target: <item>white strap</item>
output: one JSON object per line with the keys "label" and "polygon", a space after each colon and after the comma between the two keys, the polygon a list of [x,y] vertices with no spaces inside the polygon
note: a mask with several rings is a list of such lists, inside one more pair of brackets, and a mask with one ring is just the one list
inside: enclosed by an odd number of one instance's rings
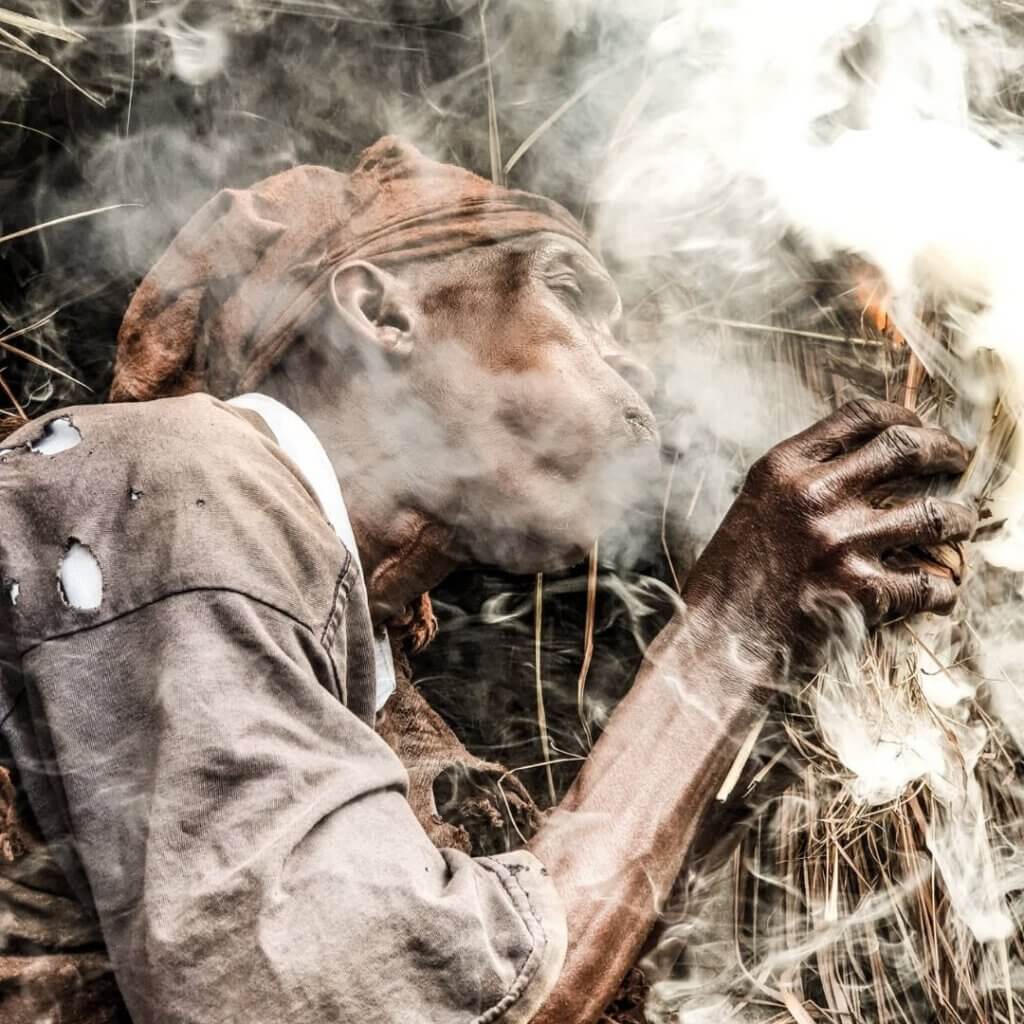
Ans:
{"label": "white strap", "polygon": [[[354,534],[339,482],[324,447],[307,423],[293,411],[277,400],[259,393],[247,393],[230,399],[228,403],[253,411],[263,419],[275,437],[279,446],[298,468],[316,495],[330,524],[362,570]],[[376,709],[380,710],[396,688],[396,677],[387,631],[383,627],[375,632]]]}

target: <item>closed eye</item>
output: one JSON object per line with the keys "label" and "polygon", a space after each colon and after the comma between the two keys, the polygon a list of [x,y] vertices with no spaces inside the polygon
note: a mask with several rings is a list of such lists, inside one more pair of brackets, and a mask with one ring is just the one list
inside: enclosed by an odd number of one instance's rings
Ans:
{"label": "closed eye", "polygon": [[584,304],[584,290],[575,275],[567,274],[561,274],[548,279],[548,287],[562,298],[567,300],[576,312],[582,311]]}
{"label": "closed eye", "polygon": [[539,266],[543,282],[570,311],[595,323],[614,324],[621,314],[621,304],[617,290],[609,277],[592,257],[583,255],[563,246],[554,246],[546,250]]}
{"label": "closed eye", "polygon": [[618,294],[614,287],[602,278],[589,275],[578,275],[572,272],[561,272],[547,277],[546,284],[573,313],[595,321],[603,320],[613,324],[620,318],[621,306]]}

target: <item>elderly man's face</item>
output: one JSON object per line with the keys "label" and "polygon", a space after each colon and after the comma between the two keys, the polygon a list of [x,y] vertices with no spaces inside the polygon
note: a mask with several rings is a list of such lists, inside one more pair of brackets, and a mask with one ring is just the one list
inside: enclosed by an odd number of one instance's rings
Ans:
{"label": "elderly man's face", "polygon": [[410,450],[422,458],[422,488],[433,514],[456,526],[460,541],[474,559],[525,572],[564,566],[580,559],[601,530],[647,486],[657,470],[657,434],[653,415],[642,392],[649,390],[649,374],[622,352],[612,333],[621,310],[618,294],[606,271],[582,246],[552,233],[469,250],[452,258],[401,272],[414,311],[414,346],[401,372],[415,407],[428,415],[410,417]]}

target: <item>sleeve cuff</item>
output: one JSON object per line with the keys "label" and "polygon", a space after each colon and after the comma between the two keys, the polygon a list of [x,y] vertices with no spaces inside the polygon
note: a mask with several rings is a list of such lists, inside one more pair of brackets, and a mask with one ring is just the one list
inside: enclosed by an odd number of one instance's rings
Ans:
{"label": "sleeve cuff", "polygon": [[476,1019],[472,1024],[528,1024],[546,1001],[562,971],[567,949],[567,929],[565,909],[560,896],[547,870],[539,860],[525,849],[510,853],[479,859],[478,863],[499,876],[534,938],[534,946],[515,984],[498,1004]]}

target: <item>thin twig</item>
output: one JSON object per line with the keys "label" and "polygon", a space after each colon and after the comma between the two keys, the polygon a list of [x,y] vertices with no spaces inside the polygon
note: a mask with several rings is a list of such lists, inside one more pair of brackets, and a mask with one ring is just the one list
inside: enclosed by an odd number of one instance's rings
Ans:
{"label": "thin twig", "polygon": [[486,16],[490,0],[484,0],[479,11],[486,76],[487,91],[489,148],[492,180],[495,184],[504,185],[505,180],[502,168],[501,145],[498,126],[496,101],[487,30]]}
{"label": "thin twig", "polygon": [[0,386],[7,396],[15,408],[19,416],[23,422],[28,422],[28,416],[12,390],[7,383],[2,371],[0,371]]}
{"label": "thin twig", "polygon": [[584,705],[584,693],[594,651],[594,636],[598,575],[598,543],[596,540],[589,555],[587,581],[587,600],[585,617],[583,658],[577,682],[577,710],[579,719],[585,734],[588,747],[592,746],[593,740]]}
{"label": "thin twig", "polygon": [[533,763],[506,770],[496,781],[497,789],[503,800],[508,817],[521,842],[525,845],[529,841],[519,828],[504,789],[503,783],[509,777],[517,773],[542,767],[547,767],[550,771],[550,765],[585,760],[582,755],[569,755],[566,756]]}
{"label": "thin twig", "polygon": [[546,717],[543,688],[542,661],[543,592],[543,574],[539,572],[536,576],[535,591],[534,657],[536,708],[537,720],[549,794],[552,806],[557,802],[556,793],[550,762],[550,745]]}
{"label": "thin twig", "polygon": [[668,475],[662,509],[660,534],[661,544],[673,581],[674,588],[677,594],[681,594],[681,583],[675,568],[674,561],[667,540],[667,517],[673,486],[675,474],[680,456],[678,450],[674,452],[672,464]]}
{"label": "thin twig", "polygon": [[74,30],[30,16],[11,11],[5,8],[0,8],[0,22],[29,33],[43,35],[65,42],[82,42],[86,37]]}
{"label": "thin twig", "polygon": [[138,26],[137,17],[136,0],[128,0],[130,23],[129,87],[126,106],[125,127],[125,136],[130,134],[135,87],[136,71]]}
{"label": "thin twig", "polygon": [[107,102],[81,85],[44,55],[40,53],[15,35],[0,27],[0,46],[29,57],[46,66],[82,95],[103,109]]}
{"label": "thin twig", "polygon": [[48,323],[58,314],[59,308],[49,312],[39,319],[23,327],[9,331],[3,331],[0,335],[0,341],[9,341],[15,338],[20,337],[31,332]]}
{"label": "thin twig", "polygon": [[53,310],[44,317],[25,327],[0,335],[0,348],[43,368],[91,392],[90,387],[70,374],[30,353],[10,344],[10,340],[27,334],[49,322],[56,314],[58,310]]}
{"label": "thin twig", "polygon": [[691,318],[701,322],[755,332],[771,333],[794,336],[843,344],[849,343],[877,348],[885,343],[884,342],[856,336],[843,336],[772,325],[753,323],[744,321],[702,316],[692,316]]}
{"label": "thin twig", "polygon": [[61,146],[67,152],[71,153],[66,144],[54,136],[46,132],[28,125],[19,122],[6,120],[0,120],[0,125],[5,126],[18,128],[27,132],[41,136]]}
{"label": "thin twig", "polygon": [[504,174],[508,175],[520,160],[539,139],[571,109],[584,98],[599,84],[614,73],[626,67],[631,61],[623,61],[605,69],[579,88],[550,115],[539,124],[523,141],[504,165]]}
{"label": "thin twig", "polygon": [[717,801],[723,803],[728,800],[736,786],[748,761],[767,719],[767,715],[762,715],[750,730],[741,745],[725,778],[716,796]]}
{"label": "thin twig", "polygon": [[915,353],[911,351],[906,371],[902,405],[913,413],[916,409],[919,391],[926,375],[925,367]]}
{"label": "thin twig", "polygon": [[53,219],[0,237],[0,244],[64,223],[96,215],[118,209],[127,208],[141,208],[143,204],[137,203],[117,203],[94,209],[80,212]]}

